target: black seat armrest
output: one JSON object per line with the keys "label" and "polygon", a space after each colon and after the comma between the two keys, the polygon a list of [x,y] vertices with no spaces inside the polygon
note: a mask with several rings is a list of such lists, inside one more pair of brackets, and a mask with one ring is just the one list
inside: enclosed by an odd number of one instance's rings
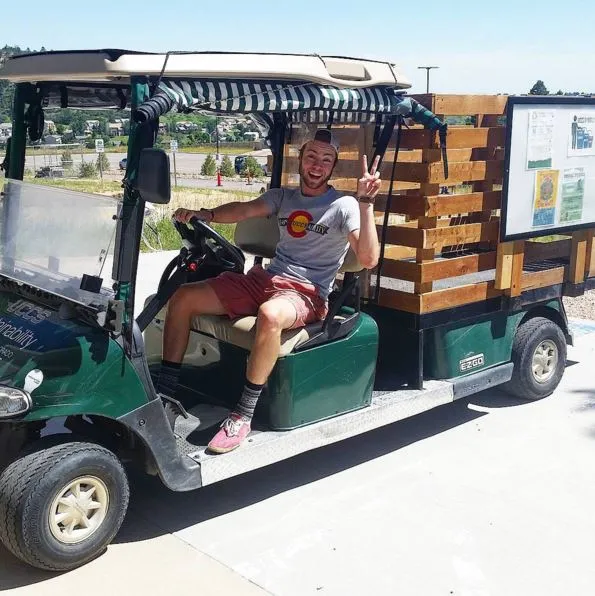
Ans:
{"label": "black seat armrest", "polygon": [[[305,326],[311,338],[294,348],[295,352],[303,350],[329,341],[347,336],[356,324],[360,314],[360,277],[351,273],[346,273],[343,282],[343,286],[340,292],[332,301],[329,306],[329,310],[324,320]],[[341,312],[344,307],[350,307],[354,312],[344,319],[336,319],[337,315]]]}

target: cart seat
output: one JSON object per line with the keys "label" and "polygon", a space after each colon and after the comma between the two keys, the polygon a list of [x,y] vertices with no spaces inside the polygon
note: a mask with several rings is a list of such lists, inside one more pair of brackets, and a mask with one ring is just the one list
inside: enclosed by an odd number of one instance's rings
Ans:
{"label": "cart seat", "polygon": [[[250,350],[254,341],[256,316],[248,316],[233,320],[225,316],[203,315],[193,318],[191,329],[212,336],[222,341]],[[252,218],[241,222],[236,225],[234,241],[236,245],[244,251],[258,257],[269,258],[274,257],[277,244],[279,240],[279,231],[277,222],[274,216],[263,218]],[[280,356],[284,356],[294,351],[316,335],[320,335],[323,323],[319,321],[301,328],[284,331],[281,336],[281,347]],[[339,272],[357,272],[363,268],[350,248]],[[339,312],[334,318],[334,322],[339,323],[346,318]],[[343,336],[339,333],[334,338]]]}

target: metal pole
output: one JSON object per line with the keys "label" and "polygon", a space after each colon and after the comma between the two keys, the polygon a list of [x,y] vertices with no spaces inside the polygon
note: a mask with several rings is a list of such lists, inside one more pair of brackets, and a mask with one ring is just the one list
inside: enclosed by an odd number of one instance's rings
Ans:
{"label": "metal pole", "polygon": [[218,163],[220,159],[219,148],[219,135],[218,128],[219,118],[217,115],[216,120],[216,159]]}
{"label": "metal pole", "polygon": [[176,152],[173,152],[173,156],[174,174],[174,188],[177,188],[177,178],[176,159]]}
{"label": "metal pole", "polygon": [[426,71],[426,94],[429,94],[429,86],[430,70],[433,69],[437,69],[440,67],[436,66],[418,66],[418,69],[425,69]]}

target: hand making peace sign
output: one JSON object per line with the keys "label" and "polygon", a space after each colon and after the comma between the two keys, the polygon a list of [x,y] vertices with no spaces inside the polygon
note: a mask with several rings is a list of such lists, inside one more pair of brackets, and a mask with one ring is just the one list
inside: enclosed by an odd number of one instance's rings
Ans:
{"label": "hand making peace sign", "polygon": [[381,187],[380,172],[377,171],[380,159],[379,154],[375,159],[369,172],[368,170],[367,155],[362,155],[362,177],[358,180],[357,195],[356,195],[358,199],[370,199],[366,202],[373,202]]}

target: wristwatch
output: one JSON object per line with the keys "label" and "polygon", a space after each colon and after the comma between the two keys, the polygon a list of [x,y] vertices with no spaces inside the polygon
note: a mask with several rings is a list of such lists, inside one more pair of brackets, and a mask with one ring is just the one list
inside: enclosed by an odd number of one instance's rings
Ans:
{"label": "wristwatch", "polygon": [[362,196],[358,196],[360,197],[356,197],[359,202],[363,203],[372,204],[375,202],[375,198],[374,197]]}

